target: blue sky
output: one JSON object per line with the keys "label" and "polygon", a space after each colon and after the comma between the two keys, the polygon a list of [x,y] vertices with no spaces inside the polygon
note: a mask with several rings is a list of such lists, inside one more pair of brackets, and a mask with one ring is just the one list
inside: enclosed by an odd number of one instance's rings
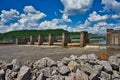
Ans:
{"label": "blue sky", "polygon": [[120,0],[10,0],[1,0],[0,3],[0,33],[2,33],[15,30],[19,30],[28,29],[28,30],[33,29],[41,30],[46,29],[64,29],[66,30],[75,32],[76,31],[78,32],[83,31],[87,31],[91,33],[106,33],[106,30],[107,28],[120,29],[120,8],[119,10],[120,4]]}

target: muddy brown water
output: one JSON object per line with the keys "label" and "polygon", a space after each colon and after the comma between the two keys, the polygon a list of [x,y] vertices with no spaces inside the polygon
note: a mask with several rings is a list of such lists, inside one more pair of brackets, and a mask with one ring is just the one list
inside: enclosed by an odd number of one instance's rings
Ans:
{"label": "muddy brown water", "polygon": [[73,47],[65,48],[58,46],[40,46],[34,45],[36,46],[32,45],[34,46],[30,45],[1,45],[0,48],[0,60],[3,61],[11,62],[12,60],[16,58],[24,62],[25,61],[31,61],[33,62],[38,60],[44,57],[49,57],[54,60],[60,60],[64,57],[69,57],[71,55],[75,55],[79,56],[83,54],[88,54],[95,53],[96,55],[102,51],[106,51],[105,50],[98,48],[87,48]]}

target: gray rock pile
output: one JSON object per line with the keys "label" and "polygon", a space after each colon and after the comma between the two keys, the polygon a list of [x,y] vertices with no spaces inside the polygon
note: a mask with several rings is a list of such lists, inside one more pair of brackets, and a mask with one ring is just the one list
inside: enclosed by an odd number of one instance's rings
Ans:
{"label": "gray rock pile", "polygon": [[43,58],[39,60],[34,63],[28,62],[23,63],[25,64],[21,64],[21,62],[19,60],[15,59],[10,63],[5,63],[7,62],[0,61],[0,80],[120,80],[120,54],[113,55],[108,58],[108,60],[99,60],[95,54],[89,54],[87,55],[85,54],[79,57],[74,55],[71,55],[69,58],[65,57],[60,61],[55,61],[47,57]]}

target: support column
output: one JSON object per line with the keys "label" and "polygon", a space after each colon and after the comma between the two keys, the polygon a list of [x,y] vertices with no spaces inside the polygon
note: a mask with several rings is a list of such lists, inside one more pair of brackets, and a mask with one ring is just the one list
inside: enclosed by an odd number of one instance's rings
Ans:
{"label": "support column", "polygon": [[28,44],[32,44],[31,45],[35,43],[33,42],[37,42],[37,38],[34,36],[30,36],[30,42],[28,42]]}
{"label": "support column", "polygon": [[45,37],[43,35],[39,35],[38,38],[38,45],[42,45],[45,40]]}
{"label": "support column", "polygon": [[67,44],[71,42],[71,41],[70,37],[68,33],[63,33],[62,36],[62,46],[67,46]]}
{"label": "support column", "polygon": [[89,43],[88,32],[86,31],[82,31],[80,37],[80,47],[84,47],[85,46]]}
{"label": "support column", "polygon": [[56,36],[52,34],[49,34],[48,44],[49,46],[52,45],[53,45],[53,44],[56,40]]}
{"label": "support column", "polygon": [[114,30],[112,29],[107,29],[107,46],[113,45],[112,44],[111,32]]}

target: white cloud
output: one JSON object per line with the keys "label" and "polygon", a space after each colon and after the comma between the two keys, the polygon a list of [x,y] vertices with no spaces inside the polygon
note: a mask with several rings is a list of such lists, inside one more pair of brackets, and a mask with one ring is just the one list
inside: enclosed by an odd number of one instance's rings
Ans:
{"label": "white cloud", "polygon": [[38,11],[32,6],[25,6],[23,10],[24,10],[25,13],[36,13]]}
{"label": "white cloud", "polygon": [[86,12],[87,11],[91,8],[93,1],[94,0],[61,0],[61,1],[64,6],[64,11],[63,12],[68,15],[72,15]]}
{"label": "white cloud", "polygon": [[[22,28],[23,26],[23,29],[34,29],[38,28],[38,24],[39,26],[38,22],[39,20],[47,16],[45,15],[47,14],[41,13],[43,12],[38,11],[31,6],[25,6],[24,11],[24,12],[28,14],[21,14],[20,16],[20,20],[19,18],[18,22],[21,26]],[[24,27],[25,27],[26,28],[24,28]]]}
{"label": "white cloud", "polygon": [[119,19],[120,17],[120,15],[115,14],[110,17],[113,19]]}
{"label": "white cloud", "polygon": [[[17,10],[11,9],[10,11],[6,11],[4,10],[2,11],[2,14],[0,15],[1,18],[0,18],[1,20],[0,20],[0,26],[1,28],[0,29],[2,29],[3,28],[3,30],[1,30],[2,32],[8,32],[8,31],[12,31],[12,30],[21,30],[21,29],[38,29],[38,26],[39,26],[39,20],[41,20],[42,18],[46,17],[46,14],[42,13],[42,12],[38,11],[36,9],[34,9],[34,7],[31,6],[26,6],[24,7],[24,11],[25,13],[20,14]],[[10,24],[3,24],[9,22],[10,20],[15,20],[16,19],[16,21],[14,23],[13,22],[12,23],[10,22]],[[3,26],[4,26],[4,29]]]}
{"label": "white cloud", "polygon": [[102,16],[96,13],[98,12],[95,11],[89,15],[88,20],[91,21],[95,22],[94,21],[96,22],[97,21],[103,21],[109,19],[110,16],[108,15],[104,15]]}
{"label": "white cloud", "polygon": [[2,10],[2,12],[0,16],[1,17],[1,21],[2,23],[6,23],[7,21],[14,20],[19,18],[19,12],[18,11],[14,9],[10,9],[10,11]]}
{"label": "white cloud", "polygon": [[119,2],[116,0],[102,0],[102,4],[104,4],[104,9],[108,11],[112,10],[119,14],[120,14],[120,8],[119,10],[120,6],[120,2]]}
{"label": "white cloud", "polygon": [[64,22],[72,22],[72,20],[68,18],[68,15],[64,14],[63,13],[62,20]]}

